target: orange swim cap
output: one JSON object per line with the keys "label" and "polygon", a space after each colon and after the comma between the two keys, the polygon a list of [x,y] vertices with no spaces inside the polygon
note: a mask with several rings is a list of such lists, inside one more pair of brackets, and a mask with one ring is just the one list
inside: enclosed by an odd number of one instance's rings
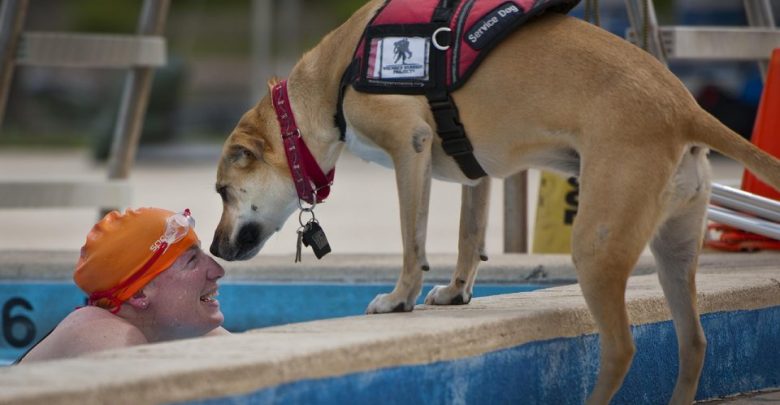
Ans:
{"label": "orange swim cap", "polygon": [[[117,311],[123,302],[130,298],[159,274],[171,266],[182,253],[199,241],[194,231],[194,223],[189,216],[189,209],[183,215],[157,208],[141,208],[136,210],[127,209],[124,214],[114,211],[108,214],[92,228],[81,251],[74,275],[74,281],[81,289],[90,295],[90,303],[99,306]],[[181,233],[173,238],[169,232],[177,230]],[[166,240],[172,242],[169,246]]]}

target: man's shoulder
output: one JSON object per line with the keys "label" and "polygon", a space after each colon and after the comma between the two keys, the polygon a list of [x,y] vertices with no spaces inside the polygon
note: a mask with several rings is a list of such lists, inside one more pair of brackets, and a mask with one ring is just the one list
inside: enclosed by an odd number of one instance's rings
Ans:
{"label": "man's shoulder", "polygon": [[69,314],[57,327],[68,335],[85,337],[85,339],[106,348],[127,346],[148,343],[141,330],[123,318],[101,308],[91,306],[87,306],[78,309]]}
{"label": "man's shoulder", "polygon": [[124,319],[100,308],[88,306],[80,308],[66,316],[51,333],[32,350],[28,354],[23,361],[33,361],[81,356],[85,354],[99,351],[138,345],[148,343],[142,332],[136,327]]}

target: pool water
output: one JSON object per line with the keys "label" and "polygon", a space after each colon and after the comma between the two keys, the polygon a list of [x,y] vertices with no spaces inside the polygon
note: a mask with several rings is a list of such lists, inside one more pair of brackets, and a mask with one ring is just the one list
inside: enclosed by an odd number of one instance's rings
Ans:
{"label": "pool water", "polygon": [[[283,324],[363,314],[368,303],[378,294],[390,292],[394,286],[389,284],[282,283],[235,282],[220,283],[220,304],[225,317],[225,328],[233,332],[240,332],[252,329]],[[5,282],[0,285],[0,365],[8,364],[18,357],[56,326],[65,316],[76,308],[85,304],[85,296],[76,286],[68,282]],[[545,287],[540,285],[526,284],[490,284],[475,286],[474,297],[530,291]],[[433,285],[425,285],[417,303],[421,303]]]}

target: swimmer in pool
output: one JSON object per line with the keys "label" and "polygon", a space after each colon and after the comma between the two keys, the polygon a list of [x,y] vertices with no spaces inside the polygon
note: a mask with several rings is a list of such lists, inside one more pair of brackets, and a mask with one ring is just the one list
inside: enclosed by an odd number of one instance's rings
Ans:
{"label": "swimmer in pool", "polygon": [[202,250],[194,228],[194,221],[188,209],[180,213],[154,208],[142,208],[135,210],[127,209],[123,215],[116,211],[108,214],[92,228],[81,251],[74,275],[74,281],[88,296],[88,304],[72,312],[46,337],[19,359],[20,363],[45,360],[74,357],[98,351],[187,338],[229,334],[222,326],[224,318],[216,298],[218,289],[217,282],[224,274],[224,269]]}

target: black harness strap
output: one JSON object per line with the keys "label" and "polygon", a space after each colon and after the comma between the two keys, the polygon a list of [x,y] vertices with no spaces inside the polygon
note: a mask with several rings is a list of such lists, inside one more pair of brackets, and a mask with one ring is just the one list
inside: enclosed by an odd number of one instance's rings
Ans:
{"label": "black harness strap", "polygon": [[[434,58],[435,63],[436,87],[425,94],[428,101],[437,126],[437,132],[442,141],[442,147],[446,154],[454,159],[464,174],[471,179],[477,179],[487,175],[473,154],[473,147],[466,134],[465,129],[461,122],[456,104],[447,90],[446,81],[446,51],[435,49],[442,54],[440,58]],[[458,0],[441,0],[434,13],[432,23],[446,27],[448,26]],[[439,43],[448,47],[453,42],[451,33],[446,37],[442,36]]]}
{"label": "black harness strap", "polygon": [[458,109],[450,94],[445,91],[441,93],[435,92],[430,92],[426,94],[427,98],[437,126],[437,132],[442,141],[441,145],[445,153],[454,159],[464,174],[471,179],[477,179],[487,175],[473,154],[473,148],[465,133],[465,129],[460,121]]}
{"label": "black harness strap", "polygon": [[358,69],[356,59],[353,58],[353,60],[343,74],[339,86],[338,96],[336,108],[336,112],[334,119],[335,126],[340,130],[340,141],[344,142],[345,140],[347,125],[344,114],[343,109],[344,96],[347,88],[352,81]]}

